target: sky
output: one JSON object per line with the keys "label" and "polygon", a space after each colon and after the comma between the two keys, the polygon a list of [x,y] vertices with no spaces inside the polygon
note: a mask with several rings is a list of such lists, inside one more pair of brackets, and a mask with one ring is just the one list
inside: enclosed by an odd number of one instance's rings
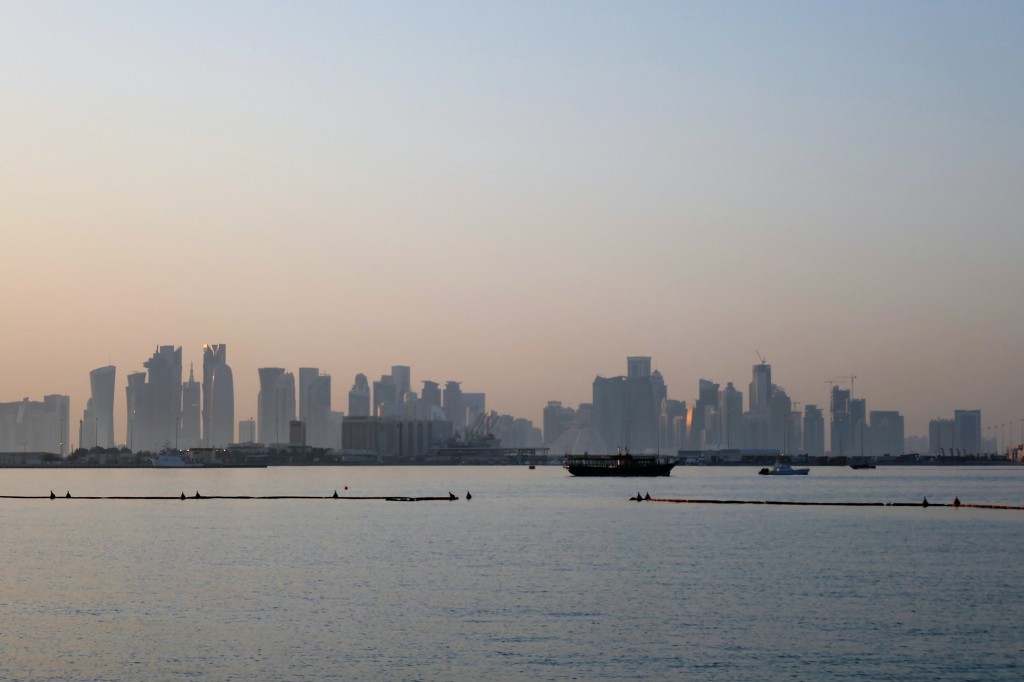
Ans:
{"label": "sky", "polygon": [[5,288],[0,346],[0,402],[69,393],[76,420],[86,405],[89,370],[110,363],[118,366],[116,431],[124,438],[124,381],[160,345],[183,346],[184,363],[201,364],[203,343],[226,343],[235,381],[237,420],[256,415],[258,366],[315,366],[332,375],[334,409],[347,410],[347,392],[359,371],[373,380],[397,364],[411,365],[413,382],[459,380],[467,391],[486,391],[489,408],[536,420],[547,401],[589,402],[594,377],[624,375],[627,355],[652,355],[673,399],[694,400],[699,377],[746,388],[760,351],[773,366],[773,379],[801,404],[827,405],[828,382],[853,375],[869,410],[900,410],[909,435],[926,433],[928,419],[981,408],[984,426],[1024,422],[1024,281],[1024,4],[1017,2],[480,2],[265,3],[247,2],[7,2],[0,4],[0,270]]}

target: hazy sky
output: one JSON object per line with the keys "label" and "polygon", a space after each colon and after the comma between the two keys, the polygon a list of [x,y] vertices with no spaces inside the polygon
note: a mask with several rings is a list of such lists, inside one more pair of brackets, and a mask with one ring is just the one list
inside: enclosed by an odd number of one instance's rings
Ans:
{"label": "hazy sky", "polygon": [[907,417],[907,434],[924,433],[929,418],[980,407],[985,426],[1024,418],[1024,2],[553,2],[265,3],[246,2],[5,2],[0,5],[0,273],[5,291],[0,339],[0,402],[67,392],[77,420],[88,396],[88,370],[111,362],[118,367],[116,430],[124,438],[124,380],[161,344],[180,345],[199,366],[202,343],[226,343],[235,378],[237,419],[256,415],[257,366],[317,366],[333,375],[334,408],[344,410],[354,373],[376,378],[393,364],[412,365],[414,381],[461,379],[464,390],[488,392],[488,407],[537,420],[546,401],[589,402],[594,375],[622,375],[627,355],[652,355],[674,398],[692,400],[701,376],[746,389],[758,348],[773,366],[774,380],[802,403],[827,404],[827,380],[852,373],[869,409],[898,409]]}

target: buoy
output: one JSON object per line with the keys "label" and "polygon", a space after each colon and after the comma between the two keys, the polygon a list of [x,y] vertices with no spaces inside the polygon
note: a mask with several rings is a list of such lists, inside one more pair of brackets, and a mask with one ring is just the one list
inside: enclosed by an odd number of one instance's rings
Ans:
{"label": "buoy", "polygon": [[67,490],[65,497],[66,498],[71,498],[70,492],[68,491]]}
{"label": "buoy", "polygon": [[54,497],[56,497],[53,491],[51,489],[50,494],[50,498],[51,500],[56,498]]}
{"label": "buoy", "polygon": [[348,490],[348,486],[346,486],[348,485],[344,486],[344,490],[348,491],[346,490]]}
{"label": "buoy", "polygon": [[457,499],[455,495],[453,493],[449,492],[449,500],[452,501],[456,500]]}
{"label": "buoy", "polygon": [[647,501],[651,500],[651,498],[649,493],[650,492],[646,493],[646,494],[644,499]]}
{"label": "buoy", "polygon": [[467,491],[466,496],[466,500],[471,500],[472,498],[471,492]]}
{"label": "buoy", "polygon": [[636,496],[636,501],[641,502],[643,499],[639,490]]}
{"label": "buoy", "polygon": [[958,507],[961,506],[961,503],[958,497],[955,497],[953,504],[954,507]]}
{"label": "buoy", "polygon": [[181,500],[185,500],[187,498],[182,490],[180,497]]}
{"label": "buoy", "polygon": [[335,490],[333,494],[333,498],[336,499],[338,499],[339,496],[337,490]]}
{"label": "buoy", "polygon": [[201,499],[201,497],[198,491],[197,490],[194,496],[195,499]]}
{"label": "buoy", "polygon": [[928,507],[929,505],[927,498],[925,496],[924,500],[923,498],[922,507]]}

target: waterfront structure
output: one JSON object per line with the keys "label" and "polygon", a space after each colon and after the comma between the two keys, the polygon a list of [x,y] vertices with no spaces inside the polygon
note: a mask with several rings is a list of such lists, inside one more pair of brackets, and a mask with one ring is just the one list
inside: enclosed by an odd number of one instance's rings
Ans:
{"label": "waterfront structure", "polygon": [[70,448],[69,439],[70,427],[70,399],[67,395],[53,394],[44,396],[42,401],[31,401],[27,397],[18,402],[0,403],[0,451],[25,453],[30,452],[48,453],[60,456],[67,454]]}
{"label": "waterfront structure", "polygon": [[366,376],[360,373],[355,376],[354,383],[348,394],[348,415],[351,417],[362,417],[371,415],[371,399],[370,388]]}
{"label": "waterfront structure", "polygon": [[182,399],[180,423],[180,431],[178,441],[178,449],[185,449],[197,447],[201,444],[201,384],[194,378],[194,367],[190,362],[190,371],[188,380],[182,384]]}
{"label": "waterfront structure", "polygon": [[277,381],[285,372],[284,368],[274,367],[258,368],[259,390],[257,401],[257,413],[258,435],[259,441],[265,444],[279,442],[279,433],[277,429],[276,418],[277,413],[276,404],[276,393]]}
{"label": "waterfront structure", "polygon": [[405,459],[414,457],[418,459],[425,457],[430,448],[448,441],[454,436],[451,422],[443,420],[405,420],[383,417],[347,417],[343,424],[343,444],[346,452],[358,452],[366,456],[379,457],[385,461],[396,458]]}
{"label": "waterfront structure", "polygon": [[202,411],[203,419],[203,442],[208,447],[222,447],[234,443],[234,402],[233,379],[231,369],[226,360],[226,344],[205,344],[203,348],[203,383],[202,387],[203,399]]}
{"label": "waterfront structure", "polygon": [[[109,365],[92,370],[89,375],[90,381],[91,397],[87,409],[91,409],[91,425],[94,437],[89,444],[105,448],[112,448],[115,442],[113,417],[116,367]],[[85,441],[80,441],[79,445],[84,447]]]}
{"label": "waterfront structure", "polygon": [[306,424],[300,420],[293,420],[289,422],[289,445],[294,446],[306,446]]}

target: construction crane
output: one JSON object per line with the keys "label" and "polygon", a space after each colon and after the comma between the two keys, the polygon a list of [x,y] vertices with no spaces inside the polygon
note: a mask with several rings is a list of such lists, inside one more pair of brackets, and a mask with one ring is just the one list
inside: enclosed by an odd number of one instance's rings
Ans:
{"label": "construction crane", "polygon": [[768,364],[766,358],[758,351],[760,350],[755,349],[755,353],[756,353],[760,360],[762,365],[766,365]]}
{"label": "construction crane", "polygon": [[851,382],[850,396],[851,402],[854,397],[854,382],[858,375],[846,375],[838,378],[842,379],[847,379]]}

